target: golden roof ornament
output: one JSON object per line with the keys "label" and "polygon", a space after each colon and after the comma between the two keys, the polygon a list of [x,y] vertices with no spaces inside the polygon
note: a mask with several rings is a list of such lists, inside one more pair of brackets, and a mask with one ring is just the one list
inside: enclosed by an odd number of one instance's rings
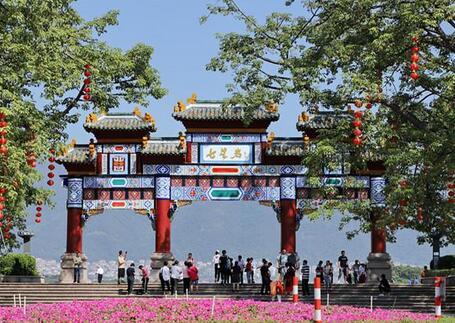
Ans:
{"label": "golden roof ornament", "polygon": [[302,112],[299,116],[298,121],[301,122],[308,122],[310,118],[309,117],[308,113],[306,112]]}
{"label": "golden roof ornament", "polygon": [[192,93],[191,97],[187,99],[187,104],[195,104],[197,101],[197,95],[196,93]]}
{"label": "golden roof ornament", "polygon": [[142,145],[144,149],[146,147],[148,143],[148,138],[149,140],[148,136],[144,136],[143,138],[142,136]]}
{"label": "golden roof ornament", "polygon": [[140,107],[135,107],[133,111],[133,114],[139,117],[141,117],[141,112],[139,108]]}
{"label": "golden roof ornament", "polygon": [[304,147],[307,148],[308,148],[310,140],[311,139],[307,136],[309,135],[304,134],[303,140],[304,144]]}
{"label": "golden roof ornament", "polygon": [[68,148],[74,148],[76,145],[77,144],[76,139],[73,138],[70,142],[68,146],[70,147]]}
{"label": "golden roof ornament", "polygon": [[186,137],[184,133],[183,132],[179,132],[179,146],[178,144],[179,149],[184,149],[186,145]]}
{"label": "golden roof ornament", "polygon": [[272,145],[272,143],[275,137],[275,133],[273,131],[269,133],[267,137],[267,148],[270,149]]}
{"label": "golden roof ornament", "polygon": [[155,121],[153,117],[150,113],[146,112],[144,116],[143,120],[153,125],[155,125]]}
{"label": "golden roof ornament", "polygon": [[277,104],[272,101],[266,103],[266,111],[272,113],[277,113],[278,111],[278,104]]}
{"label": "golden roof ornament", "polygon": [[96,122],[98,119],[97,115],[93,113],[90,113],[86,118],[86,123],[89,123]]}
{"label": "golden roof ornament", "polygon": [[182,102],[184,101],[179,101],[177,102],[178,112],[182,112],[186,110],[186,107],[184,103]]}

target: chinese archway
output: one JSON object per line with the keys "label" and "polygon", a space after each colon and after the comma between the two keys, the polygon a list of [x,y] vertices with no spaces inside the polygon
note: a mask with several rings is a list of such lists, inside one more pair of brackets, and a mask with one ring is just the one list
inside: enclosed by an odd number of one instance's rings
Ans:
{"label": "chinese archway", "polygon": [[[95,136],[87,145],[70,144],[56,160],[65,166],[68,174],[62,177],[68,190],[67,207],[67,235],[66,252],[62,257],[60,282],[72,282],[73,253],[80,252],[84,261],[80,282],[87,282],[86,258],[83,253],[83,227],[88,218],[107,209],[129,209],[149,218],[156,236],[152,262],[158,268],[162,262],[173,258],[171,246],[172,216],[178,207],[196,201],[255,201],[271,206],[277,217],[281,230],[281,244],[276,250],[296,251],[296,232],[306,209],[316,207],[323,201],[313,194],[311,185],[306,181],[307,169],[301,163],[306,148],[317,136],[318,130],[333,126],[338,117],[331,113],[319,113],[313,116],[301,114],[296,128],[302,132],[302,137],[280,138],[267,131],[270,123],[279,120],[278,107],[271,103],[253,113],[250,123],[244,124],[244,109],[240,107],[223,108],[220,102],[197,100],[194,95],[185,106],[181,101],[174,108],[173,118],[182,123],[187,131],[171,138],[150,136],[156,130],[155,121],[149,113],[142,114],[137,107],[132,114],[113,113],[87,116],[84,128]],[[323,174],[323,183],[337,188],[344,198],[357,199],[370,199],[379,212],[384,205],[383,189],[385,185],[384,168],[380,161],[371,161],[368,169],[361,174],[352,174],[350,168],[341,161],[339,169]],[[390,258],[386,251],[384,231],[373,227],[371,237],[371,252],[368,257],[370,274],[375,277],[379,273],[385,273],[390,276]],[[354,188],[345,188],[346,177],[354,178],[359,185]],[[372,220],[379,215],[377,211]]]}

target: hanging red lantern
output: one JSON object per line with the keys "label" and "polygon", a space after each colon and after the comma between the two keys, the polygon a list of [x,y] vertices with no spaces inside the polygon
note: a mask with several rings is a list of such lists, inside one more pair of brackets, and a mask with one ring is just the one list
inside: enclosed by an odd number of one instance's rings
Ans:
{"label": "hanging red lantern", "polygon": [[55,174],[53,172],[49,172],[48,174],[48,178],[54,178]]}
{"label": "hanging red lantern", "polygon": [[419,48],[418,46],[413,46],[411,49],[412,53],[418,53],[420,49]]}
{"label": "hanging red lantern", "polygon": [[407,206],[408,202],[405,200],[400,200],[399,203],[400,206]]}
{"label": "hanging red lantern", "polygon": [[91,76],[91,72],[87,70],[85,71],[84,72],[84,76],[89,77]]}
{"label": "hanging red lantern", "polygon": [[455,188],[455,184],[451,183],[450,183],[447,185],[449,189],[451,189]]}
{"label": "hanging red lantern", "polygon": [[84,84],[87,85],[91,84],[91,80],[88,78],[86,79],[84,79]]}
{"label": "hanging red lantern", "polygon": [[0,136],[0,145],[5,145],[7,143],[7,139],[2,136],[1,138]]}
{"label": "hanging red lantern", "polygon": [[38,223],[42,222],[41,221],[41,218],[35,218],[35,222]]}
{"label": "hanging red lantern", "polygon": [[455,195],[455,192],[453,191],[449,191],[448,194],[451,198],[452,197]]}
{"label": "hanging red lantern", "polygon": [[0,220],[4,218],[4,216],[3,212],[0,212]]}
{"label": "hanging red lantern", "polygon": [[356,145],[357,146],[362,144],[362,142],[361,138],[357,137],[353,138],[353,142],[355,146]]}
{"label": "hanging red lantern", "polygon": [[418,64],[414,62],[413,61],[410,65],[410,69],[413,71],[417,71],[419,68]]}
{"label": "hanging red lantern", "polygon": [[358,108],[362,107],[362,101],[358,100],[355,100],[354,105]]}
{"label": "hanging red lantern", "polygon": [[43,209],[39,206],[37,206],[36,209],[37,212],[39,212]]}
{"label": "hanging red lantern", "polygon": [[414,62],[418,62],[419,60],[419,55],[417,53],[413,53],[411,56],[411,61]]}
{"label": "hanging red lantern", "polygon": [[5,129],[1,129],[3,130],[0,130],[0,136],[6,136],[7,132]]}
{"label": "hanging red lantern", "polygon": [[47,182],[48,186],[53,186],[54,185],[54,181],[52,180],[48,180]]}
{"label": "hanging red lantern", "polygon": [[85,101],[89,101],[91,98],[92,97],[88,94],[85,94],[83,97],[83,98]]}
{"label": "hanging red lantern", "polygon": [[48,169],[52,171],[53,170],[55,169],[55,166],[52,164],[51,163],[48,167]]}
{"label": "hanging red lantern", "polygon": [[52,163],[56,162],[55,161],[55,157],[52,156],[48,158],[48,161]]}
{"label": "hanging red lantern", "polygon": [[85,87],[84,90],[85,93],[90,93],[91,91],[92,90],[88,87]]}
{"label": "hanging red lantern", "polygon": [[371,109],[373,105],[371,104],[373,103],[369,102],[366,104],[366,108],[369,109]]}
{"label": "hanging red lantern", "polygon": [[5,121],[0,121],[0,128],[6,128],[8,125],[9,124]]}
{"label": "hanging red lantern", "polygon": [[31,161],[33,162],[29,162],[31,163],[29,164],[32,168],[36,168],[36,161]]}
{"label": "hanging red lantern", "polygon": [[420,206],[417,211],[417,218],[419,223],[421,223],[423,220],[423,210]]}
{"label": "hanging red lantern", "polygon": [[413,71],[410,75],[410,76],[413,80],[417,80],[419,77],[419,75],[415,72]]}
{"label": "hanging red lantern", "polygon": [[0,196],[0,202],[4,202],[6,200],[4,196]]}
{"label": "hanging red lantern", "polygon": [[39,212],[37,212],[35,216],[37,217],[41,217],[43,215]]}
{"label": "hanging red lantern", "polygon": [[354,113],[354,117],[359,119],[362,118],[363,114],[361,111],[355,111]]}
{"label": "hanging red lantern", "polygon": [[1,212],[4,208],[4,205],[2,204],[0,204],[0,210]]}
{"label": "hanging red lantern", "polygon": [[86,69],[90,69],[91,67],[91,65],[89,64],[85,64],[84,67]]}
{"label": "hanging red lantern", "polygon": [[5,145],[1,145],[3,146],[0,146],[0,154],[6,155],[8,153],[8,149]]}
{"label": "hanging red lantern", "polygon": [[358,137],[362,134],[361,130],[357,128],[355,128],[353,132],[354,135]]}
{"label": "hanging red lantern", "polygon": [[12,236],[8,233],[7,232],[4,236],[5,239],[10,239],[11,237]]}
{"label": "hanging red lantern", "polygon": [[359,128],[362,126],[362,122],[359,120],[354,120],[352,123],[353,126]]}

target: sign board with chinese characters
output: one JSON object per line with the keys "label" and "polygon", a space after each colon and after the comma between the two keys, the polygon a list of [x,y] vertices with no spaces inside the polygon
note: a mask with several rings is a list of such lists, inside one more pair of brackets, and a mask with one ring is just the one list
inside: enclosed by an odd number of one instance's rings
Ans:
{"label": "sign board with chinese characters", "polygon": [[200,163],[215,164],[253,164],[253,145],[248,144],[228,145],[205,144],[201,144],[199,149],[200,157]]}

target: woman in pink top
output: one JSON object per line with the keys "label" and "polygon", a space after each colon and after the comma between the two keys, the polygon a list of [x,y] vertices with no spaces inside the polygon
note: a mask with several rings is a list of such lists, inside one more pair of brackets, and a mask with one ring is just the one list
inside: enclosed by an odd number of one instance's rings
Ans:
{"label": "woman in pink top", "polygon": [[142,284],[143,294],[147,294],[148,288],[149,277],[149,273],[147,269],[147,268],[142,265],[140,265],[139,268],[141,272],[142,280]]}

